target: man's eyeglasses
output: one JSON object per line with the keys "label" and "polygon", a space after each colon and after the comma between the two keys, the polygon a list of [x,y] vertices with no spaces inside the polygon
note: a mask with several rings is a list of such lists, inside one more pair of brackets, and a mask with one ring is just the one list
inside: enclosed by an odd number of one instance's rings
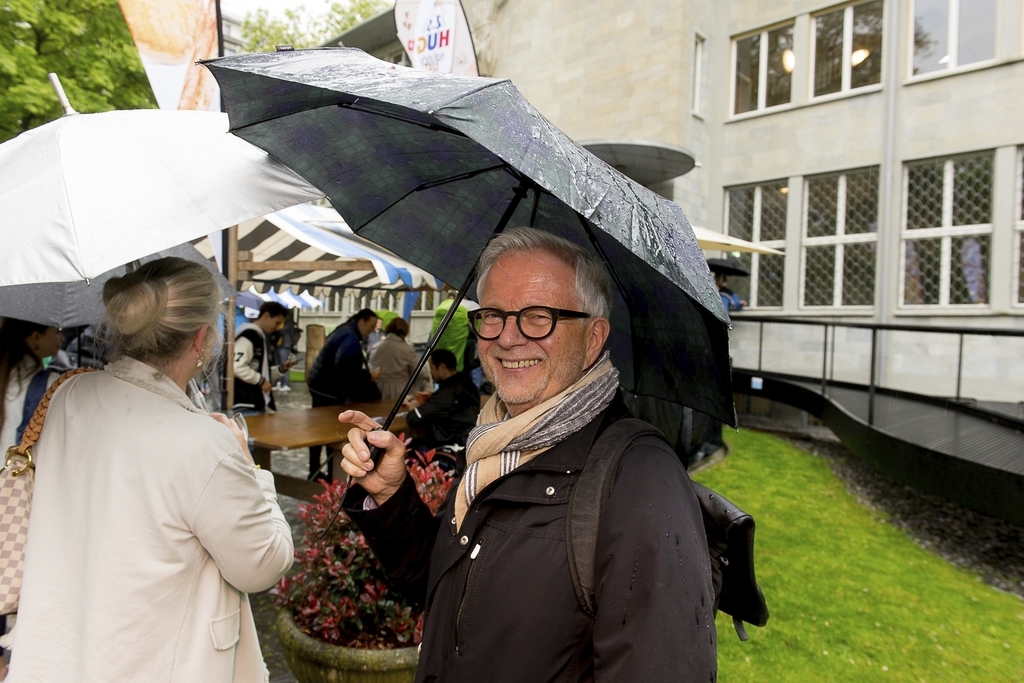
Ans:
{"label": "man's eyeglasses", "polygon": [[494,308],[482,308],[469,312],[470,327],[478,338],[485,340],[495,340],[501,335],[508,317],[514,316],[519,332],[525,337],[534,341],[544,339],[553,333],[558,319],[562,318],[573,319],[591,318],[590,314],[577,311],[541,306],[534,306],[515,311],[505,311]]}

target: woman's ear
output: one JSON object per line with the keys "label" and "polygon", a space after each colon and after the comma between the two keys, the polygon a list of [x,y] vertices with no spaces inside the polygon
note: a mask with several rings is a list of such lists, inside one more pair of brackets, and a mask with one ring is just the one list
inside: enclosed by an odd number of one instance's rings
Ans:
{"label": "woman's ear", "polygon": [[192,350],[201,357],[205,357],[205,346],[206,338],[209,333],[209,325],[203,325],[197,332],[193,339],[192,346]]}

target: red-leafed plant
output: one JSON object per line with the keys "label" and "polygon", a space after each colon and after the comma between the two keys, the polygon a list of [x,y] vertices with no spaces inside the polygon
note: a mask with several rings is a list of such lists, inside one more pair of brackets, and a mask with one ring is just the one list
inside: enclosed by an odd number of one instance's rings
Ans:
{"label": "red-leafed plant", "polygon": [[[282,579],[274,590],[276,594],[275,605],[289,611],[299,629],[314,638],[336,645],[351,647],[382,649],[415,645],[421,641],[423,616],[421,609],[390,588],[383,570],[361,534],[343,511],[331,527],[331,521],[340,508],[344,481],[324,484],[325,492],[313,498],[315,502],[299,506],[299,514],[304,526],[302,538],[295,555],[297,570]],[[423,454],[411,453],[406,465],[421,497],[435,514],[445,498],[452,481],[451,473],[442,469],[431,451]]]}

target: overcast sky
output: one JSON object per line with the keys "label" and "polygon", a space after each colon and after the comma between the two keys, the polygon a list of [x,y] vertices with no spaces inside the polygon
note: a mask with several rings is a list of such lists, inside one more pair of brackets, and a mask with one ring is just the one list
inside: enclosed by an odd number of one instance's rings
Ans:
{"label": "overcast sky", "polygon": [[284,17],[284,10],[295,8],[301,5],[311,14],[318,15],[326,13],[330,6],[329,0],[221,0],[221,8],[223,13],[244,19],[248,12],[253,12],[259,9],[265,9],[272,16]]}

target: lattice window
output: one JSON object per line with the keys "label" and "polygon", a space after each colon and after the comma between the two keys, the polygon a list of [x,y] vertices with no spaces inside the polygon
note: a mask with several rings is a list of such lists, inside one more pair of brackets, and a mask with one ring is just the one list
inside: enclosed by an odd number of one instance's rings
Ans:
{"label": "lattice window", "polygon": [[733,66],[732,113],[739,114],[789,103],[791,99],[792,73],[795,66],[795,54],[793,50],[793,35],[794,23],[774,29],[763,31],[733,41]]}
{"label": "lattice window", "polygon": [[[785,247],[787,213],[788,181],[780,180],[761,184],[729,189],[726,193],[728,225],[728,235],[780,249]],[[738,258],[752,272],[749,278],[734,276],[728,280],[728,286],[752,307],[781,307],[783,303],[784,257],[779,255],[741,253]]]}
{"label": "lattice window", "polygon": [[874,296],[878,210],[878,168],[870,168],[810,177],[806,181],[803,249],[802,306],[807,307],[854,306],[873,306]]}
{"label": "lattice window", "polygon": [[954,306],[987,304],[992,224],[992,193],[993,153],[986,152],[953,158],[925,160],[906,164],[903,245],[903,306]]}

